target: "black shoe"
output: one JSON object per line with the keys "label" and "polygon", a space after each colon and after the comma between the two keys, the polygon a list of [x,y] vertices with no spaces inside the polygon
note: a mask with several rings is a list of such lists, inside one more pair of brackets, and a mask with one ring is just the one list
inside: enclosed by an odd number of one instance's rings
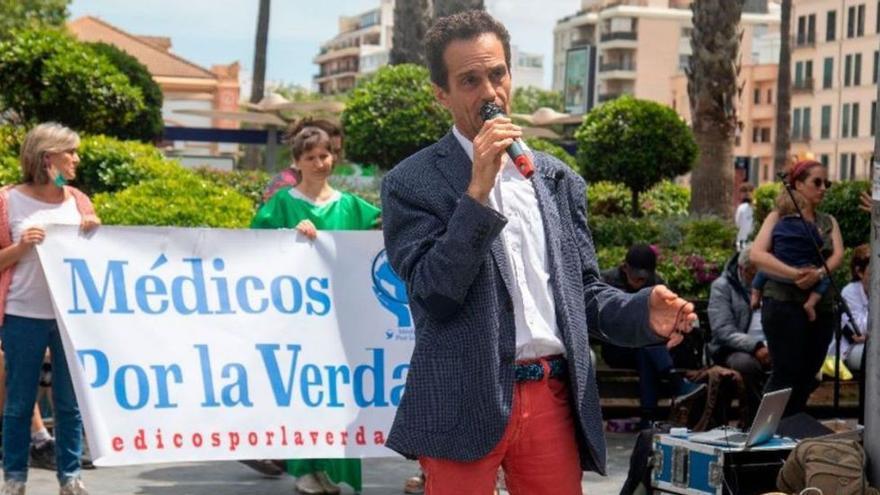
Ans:
{"label": "black shoe", "polygon": [[41,446],[31,445],[30,450],[30,467],[55,471],[56,467],[55,440],[47,440]]}
{"label": "black shoe", "polygon": [[264,475],[268,476],[277,477],[282,475],[285,472],[271,460],[263,459],[261,460],[241,460],[239,462]]}

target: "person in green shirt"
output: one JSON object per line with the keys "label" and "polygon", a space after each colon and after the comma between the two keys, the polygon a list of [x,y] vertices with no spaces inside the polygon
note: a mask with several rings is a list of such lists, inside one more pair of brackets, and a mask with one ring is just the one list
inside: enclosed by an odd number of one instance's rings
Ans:
{"label": "person in green shirt", "polygon": [[[260,207],[251,223],[252,228],[276,229],[281,228],[294,228],[308,238],[315,240],[320,230],[366,230],[377,228],[380,222],[380,209],[355,195],[333,189],[328,182],[335,160],[329,135],[319,127],[305,127],[293,137],[291,145],[295,163],[302,175],[302,180],[294,187],[282,187]],[[340,489],[337,483],[345,482],[351,486],[356,493],[362,491],[361,459],[297,459],[287,461],[288,472],[297,478],[296,487],[299,492],[305,494],[339,494]]]}

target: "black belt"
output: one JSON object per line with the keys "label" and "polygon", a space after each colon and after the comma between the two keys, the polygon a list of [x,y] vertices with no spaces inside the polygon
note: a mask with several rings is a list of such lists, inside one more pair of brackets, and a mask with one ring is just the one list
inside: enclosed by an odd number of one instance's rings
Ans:
{"label": "black belt", "polygon": [[514,370],[515,376],[515,381],[519,382],[526,381],[539,381],[545,378],[545,369],[541,361],[547,362],[549,370],[549,378],[554,379],[559,379],[563,377],[567,374],[567,364],[564,358],[560,357],[554,357],[543,360],[519,363],[515,364]]}

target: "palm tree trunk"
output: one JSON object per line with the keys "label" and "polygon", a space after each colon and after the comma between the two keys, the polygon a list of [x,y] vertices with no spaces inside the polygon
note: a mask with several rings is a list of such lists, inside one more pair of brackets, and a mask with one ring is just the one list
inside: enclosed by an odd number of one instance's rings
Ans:
{"label": "palm tree trunk", "polygon": [[390,64],[394,65],[406,63],[411,63],[419,65],[426,65],[423,42],[426,33],[430,23],[431,16],[430,12],[431,8],[429,0],[396,0],[394,11],[394,17],[393,40],[390,55]]}
{"label": "palm tree trunk", "polygon": [[[252,81],[250,103],[259,103],[265,92],[266,63],[270,10],[270,0],[260,0],[258,12]],[[244,168],[251,169],[261,168],[261,146],[253,145],[246,145],[243,162]]]}
{"label": "palm tree trunk", "polygon": [[774,153],[774,175],[784,170],[790,149],[790,134],[791,124],[790,120],[791,106],[791,10],[792,0],[782,0],[781,7],[781,22],[780,26],[781,38],[777,85],[776,134]]}
{"label": "palm tree trunk", "polygon": [[733,158],[734,139],[738,126],[736,110],[739,91],[739,50],[742,33],[739,26],[744,0],[700,0],[692,4],[694,26],[691,43],[693,53],[687,70],[689,95],[694,135],[700,152],[698,162],[691,175],[691,212],[700,215],[710,214],[732,219],[734,210],[733,199],[734,181]]}
{"label": "palm tree trunk", "polygon": [[266,63],[271,0],[260,0],[258,13],[256,35],[251,93],[250,100],[251,103],[258,103],[263,98],[265,89]]}

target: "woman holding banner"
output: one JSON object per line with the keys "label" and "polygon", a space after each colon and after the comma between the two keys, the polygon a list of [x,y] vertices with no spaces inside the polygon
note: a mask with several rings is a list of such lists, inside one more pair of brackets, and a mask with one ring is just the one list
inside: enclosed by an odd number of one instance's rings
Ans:
{"label": "woman holding banner", "polygon": [[91,230],[100,224],[87,195],[65,184],[74,178],[79,159],[77,152],[80,137],[73,131],[56,123],[46,123],[33,128],[25,137],[21,151],[22,183],[0,189],[0,336],[6,359],[7,395],[3,413],[3,462],[5,481],[0,495],[24,495],[28,471],[28,457],[30,442],[30,427],[43,359],[48,348],[51,354],[53,377],[52,393],[55,419],[57,473],[61,495],[83,495],[87,493],[80,476],[83,431],[81,419],[45,276],[34,248],[46,238],[45,226],[51,224],[80,225],[83,230]]}
{"label": "woman holding banner", "polygon": [[[294,228],[310,239],[316,239],[319,230],[369,230],[379,226],[380,210],[357,196],[333,189],[328,182],[335,160],[331,139],[327,132],[317,127],[305,127],[294,136],[291,144],[295,163],[302,175],[302,180],[296,186],[279,189],[257,212],[251,224],[252,228]],[[288,472],[297,477],[296,488],[302,494],[340,494],[340,489],[336,483],[347,482],[357,493],[362,489],[361,463],[359,459],[300,459],[288,461]]]}

